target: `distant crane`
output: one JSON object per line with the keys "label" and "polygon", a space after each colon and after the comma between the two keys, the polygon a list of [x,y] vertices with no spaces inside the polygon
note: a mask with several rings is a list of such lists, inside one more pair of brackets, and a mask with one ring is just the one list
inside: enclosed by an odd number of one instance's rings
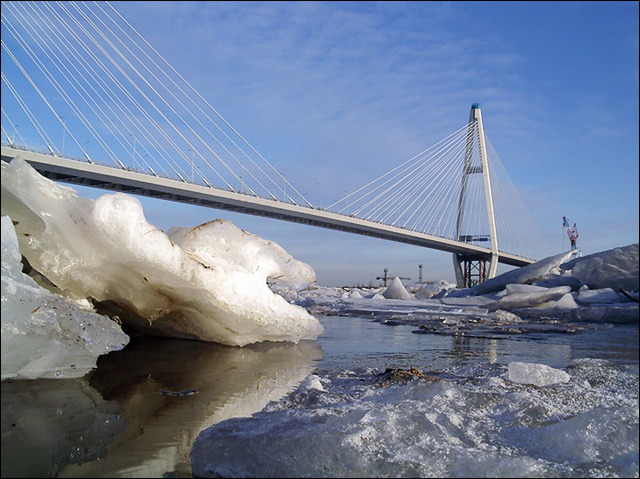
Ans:
{"label": "distant crane", "polygon": [[566,230],[571,246],[571,250],[577,250],[577,240],[579,236],[576,223],[575,222],[571,228],[570,221],[563,215],[563,226]]}
{"label": "distant crane", "polygon": [[[375,278],[378,280],[383,280],[383,284],[385,288],[387,285],[387,280],[389,279],[388,272],[388,268],[384,268],[383,275]],[[403,277],[399,277],[399,279],[404,280],[409,280],[412,278]]]}

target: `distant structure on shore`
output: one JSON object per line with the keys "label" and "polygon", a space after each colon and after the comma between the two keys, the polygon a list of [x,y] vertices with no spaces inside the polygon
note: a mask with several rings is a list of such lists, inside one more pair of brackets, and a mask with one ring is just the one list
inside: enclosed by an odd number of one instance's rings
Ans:
{"label": "distant structure on shore", "polygon": [[[383,275],[381,276],[376,277],[377,280],[383,280],[383,284],[386,288],[387,282],[390,277],[388,274],[388,268],[384,268],[383,273]],[[404,280],[409,280],[412,278],[404,277],[399,277],[399,279]]]}

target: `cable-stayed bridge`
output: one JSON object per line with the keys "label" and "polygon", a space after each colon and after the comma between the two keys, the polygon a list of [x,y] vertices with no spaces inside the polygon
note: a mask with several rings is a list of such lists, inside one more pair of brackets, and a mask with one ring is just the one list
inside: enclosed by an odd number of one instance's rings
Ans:
{"label": "cable-stayed bridge", "polygon": [[481,110],[477,104],[472,105],[468,123],[443,140],[323,209],[313,205],[160,55],[108,2],[2,2],[2,160],[22,157],[43,174],[55,180],[280,219],[416,245],[453,253],[458,283],[463,286],[495,276],[498,262],[521,267],[540,258],[539,247],[545,244],[484,132]]}

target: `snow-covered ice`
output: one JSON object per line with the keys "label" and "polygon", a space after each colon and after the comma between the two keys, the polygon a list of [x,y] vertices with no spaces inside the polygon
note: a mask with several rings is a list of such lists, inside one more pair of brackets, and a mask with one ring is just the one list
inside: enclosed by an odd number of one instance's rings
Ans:
{"label": "snow-covered ice", "polygon": [[639,243],[629,246],[616,248],[595,254],[577,258],[560,265],[561,271],[569,271],[571,275],[579,280],[591,289],[611,288],[617,292],[621,289],[638,292],[639,288]]}
{"label": "snow-covered ice", "polygon": [[405,370],[388,373],[375,370],[349,371],[310,379],[304,384],[322,382],[322,388],[302,387],[250,417],[224,421],[202,432],[195,441],[191,453],[192,473],[197,477],[638,477],[638,377],[601,360],[579,360],[561,370],[538,365],[479,364],[436,371]]}
{"label": "snow-covered ice", "polygon": [[568,251],[541,260],[535,263],[519,268],[514,269],[491,279],[485,281],[471,288],[469,293],[475,295],[482,295],[502,290],[509,284],[526,284],[549,275],[560,273],[560,265],[577,254],[577,250]]}
{"label": "snow-covered ice", "polygon": [[[361,289],[358,297],[358,288],[353,288],[347,295],[339,288],[318,287],[296,292],[295,298],[283,292],[286,297],[316,314],[343,315],[375,315],[376,321],[415,324],[426,332],[448,334],[468,334],[473,331],[519,334],[526,331],[549,330],[575,332],[581,329],[580,323],[590,322],[599,323],[605,322],[638,324],[638,291],[634,289],[613,288],[614,285],[634,286],[638,279],[638,244],[574,259],[575,252],[565,252],[542,260],[531,265],[507,272],[469,289],[457,289],[451,285],[441,284],[438,292],[433,291],[433,284],[427,290],[424,285],[404,286],[398,277],[388,288]],[[583,263],[589,265],[599,264],[607,274],[606,280],[597,281],[597,268],[583,268],[579,278],[572,275],[572,269],[568,265],[578,266]],[[590,285],[598,285],[597,289],[590,289]],[[518,328],[512,327],[518,321]]]}
{"label": "snow-covered ice", "polygon": [[123,193],[106,194],[95,200],[80,198],[74,190],[44,178],[23,160],[17,158],[9,164],[2,162],[2,212],[15,222],[20,251],[34,268],[57,286],[58,290],[69,297],[94,301],[97,310],[120,318],[124,326],[146,334],[205,340],[239,346],[262,341],[297,341],[316,338],[323,331],[320,323],[303,308],[290,303],[269,288],[268,282],[282,282],[295,289],[315,282],[315,273],[311,267],[293,258],[278,245],[241,230],[227,221],[217,220],[192,228],[174,228],[167,234],[146,221],[139,200]]}
{"label": "snow-covered ice", "polygon": [[387,299],[413,299],[413,296],[407,291],[399,277],[395,277],[387,288],[382,294],[383,297]]}
{"label": "snow-covered ice", "polygon": [[551,301],[559,300],[571,291],[570,286],[561,286],[553,288],[542,288],[538,290],[526,292],[516,292],[504,295],[496,302],[488,304],[487,307],[490,310],[512,310],[518,308],[530,307],[542,304]]}

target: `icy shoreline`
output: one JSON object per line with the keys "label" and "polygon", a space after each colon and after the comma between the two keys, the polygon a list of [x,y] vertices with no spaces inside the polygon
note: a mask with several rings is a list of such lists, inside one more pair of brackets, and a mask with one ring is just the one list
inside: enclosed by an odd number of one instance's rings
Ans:
{"label": "icy shoreline", "polygon": [[[352,289],[319,287],[300,291],[281,291],[289,300],[303,306],[313,314],[372,317],[385,324],[411,324],[419,328],[422,333],[493,335],[557,332],[577,333],[592,323],[639,324],[638,292],[621,291],[620,286],[638,288],[638,244],[574,259],[572,252],[564,253],[504,274],[470,289],[457,290],[454,285],[440,281],[407,289],[397,278],[388,288]],[[582,280],[572,275],[572,268],[580,269]]]}
{"label": "icy shoreline", "polygon": [[[124,347],[129,340],[118,324],[138,333],[208,341],[237,346],[266,341],[298,341],[317,338],[324,331],[314,314],[374,316],[387,324],[412,323],[424,333],[453,334],[521,334],[546,332],[580,332],[582,322],[638,323],[638,243],[575,259],[575,251],[564,252],[504,274],[463,291],[443,281],[408,288],[396,277],[388,288],[349,290],[316,286],[312,267],[293,258],[278,245],[246,232],[227,221],[217,220],[192,228],[171,228],[166,234],[147,222],[138,199],[119,193],[90,200],[80,198],[74,190],[44,178],[18,157],[9,164],[2,162],[2,378],[77,377],[92,369],[98,356]],[[33,269],[28,276],[21,272],[21,255]],[[57,308],[68,310],[72,321],[61,322],[63,315]]]}

